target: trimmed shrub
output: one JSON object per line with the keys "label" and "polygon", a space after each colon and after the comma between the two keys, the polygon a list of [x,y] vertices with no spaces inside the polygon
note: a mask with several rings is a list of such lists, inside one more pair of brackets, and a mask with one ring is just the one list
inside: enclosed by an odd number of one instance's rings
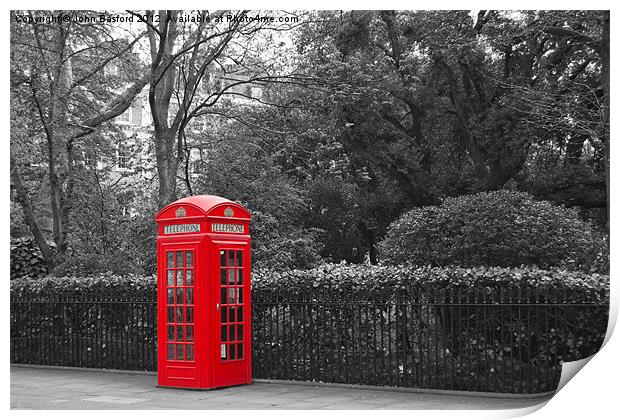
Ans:
{"label": "trimmed shrub", "polygon": [[[10,240],[10,275],[11,279],[25,276],[35,278],[42,277],[48,273],[47,267],[45,263],[43,255],[35,242],[33,238],[19,238]],[[53,250],[56,245],[50,244]]]}
{"label": "trimmed shrub", "polygon": [[512,267],[523,265],[533,265],[542,268],[560,267],[575,270],[589,271],[598,254],[600,240],[590,224],[579,219],[576,210],[557,206],[545,201],[537,201],[527,193],[510,191],[495,191],[446,199],[441,205],[413,209],[403,215],[391,225],[385,238],[379,245],[380,260],[390,264],[410,263],[420,265],[430,264],[436,266],[456,265],[469,267],[478,265]]}

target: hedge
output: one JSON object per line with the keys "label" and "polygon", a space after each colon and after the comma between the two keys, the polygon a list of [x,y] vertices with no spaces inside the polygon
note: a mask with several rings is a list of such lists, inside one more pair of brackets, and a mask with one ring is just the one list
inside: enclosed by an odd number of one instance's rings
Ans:
{"label": "hedge", "polygon": [[[412,287],[421,286],[434,290],[438,295],[440,291],[460,290],[464,293],[462,297],[466,300],[478,289],[486,288],[487,292],[520,288],[535,288],[539,293],[539,298],[550,300],[557,299],[557,294],[570,293],[575,294],[574,299],[591,302],[602,302],[609,290],[609,275],[563,270],[545,270],[527,266],[515,267],[469,267],[447,266],[441,267],[405,265],[370,265],[324,264],[316,268],[305,270],[293,270],[280,272],[268,270],[254,270],[252,278],[254,289],[264,291],[275,291],[283,289],[292,294],[325,288],[331,290],[345,290],[353,292],[372,293],[376,296],[395,298],[399,293]],[[493,303],[499,302],[496,297]]]}
{"label": "hedge", "polygon": [[89,294],[95,296],[117,300],[124,300],[133,295],[155,294],[157,287],[156,275],[149,276],[129,275],[122,276],[109,273],[80,277],[71,276],[63,277],[48,276],[38,279],[23,277],[11,280],[11,300],[34,299],[41,299],[50,295]]}
{"label": "hedge", "polygon": [[[600,348],[606,331],[609,296],[609,276],[536,268],[373,266],[329,264],[312,269],[281,272],[257,269],[253,274],[253,365],[255,377],[382,385],[504,392],[540,392],[554,389],[561,371],[560,362],[587,358]],[[25,337],[49,334],[50,330],[63,332],[54,340],[71,354],[61,361],[53,360],[44,363],[97,367],[153,370],[157,364],[150,349],[156,344],[154,319],[145,320],[146,308],[127,310],[131,302],[151,302],[151,314],[155,313],[156,282],[154,277],[100,275],[86,278],[17,279],[11,282],[11,324],[12,362],[33,354],[26,362],[33,363],[48,355],[38,351],[39,341],[28,341]],[[17,311],[18,303],[54,301],[52,309],[40,314],[31,304],[28,311]],[[104,350],[96,347],[102,331],[109,342]],[[90,350],[82,351],[74,336],[79,333]],[[66,301],[82,301],[83,305],[62,305]],[[106,306],[100,302],[116,302]]]}
{"label": "hedge", "polygon": [[[493,303],[501,303],[500,291],[532,289],[536,291],[536,302],[556,302],[603,303],[607,302],[609,290],[609,275],[562,270],[544,270],[526,266],[514,268],[498,267],[461,267],[453,266],[441,267],[400,265],[396,266],[378,265],[324,264],[316,268],[305,270],[276,271],[270,270],[254,270],[252,274],[253,293],[287,291],[282,297],[290,296],[293,300],[298,294],[320,290],[336,291],[342,293],[346,290],[351,298],[360,293],[371,299],[395,299],[413,287],[420,286],[432,291],[436,297],[447,299],[458,290],[463,301],[470,301],[477,293],[483,293]],[[132,275],[122,276],[105,273],[86,277],[57,277],[49,276],[39,279],[24,277],[11,280],[11,297],[16,300],[26,296],[34,297],[50,293],[69,293],[81,292],[106,295],[113,298],[139,292],[156,293],[156,277]]]}

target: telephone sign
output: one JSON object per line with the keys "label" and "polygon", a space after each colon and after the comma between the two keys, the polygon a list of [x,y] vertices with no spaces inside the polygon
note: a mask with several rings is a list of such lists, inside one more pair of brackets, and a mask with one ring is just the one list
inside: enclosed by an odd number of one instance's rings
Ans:
{"label": "telephone sign", "polygon": [[193,233],[200,232],[200,224],[195,223],[193,224],[186,224],[164,225],[164,234],[187,233]]}
{"label": "telephone sign", "polygon": [[244,225],[240,224],[235,224],[215,223],[210,224],[212,228],[212,232],[238,233],[244,234]]}

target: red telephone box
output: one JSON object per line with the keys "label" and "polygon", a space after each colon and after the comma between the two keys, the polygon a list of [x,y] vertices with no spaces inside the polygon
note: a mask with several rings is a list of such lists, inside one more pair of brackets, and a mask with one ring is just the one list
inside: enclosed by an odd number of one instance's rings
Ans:
{"label": "red telephone box", "polygon": [[158,230],[157,248],[158,270],[158,384],[162,386],[206,389],[252,383],[251,370],[250,242],[249,225],[251,216],[247,209],[236,203],[218,196],[200,195],[181,199],[167,206],[157,214]]}

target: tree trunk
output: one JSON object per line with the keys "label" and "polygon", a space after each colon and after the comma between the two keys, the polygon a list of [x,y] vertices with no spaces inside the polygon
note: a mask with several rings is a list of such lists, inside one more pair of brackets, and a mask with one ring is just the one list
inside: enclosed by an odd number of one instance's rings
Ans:
{"label": "tree trunk", "polygon": [[374,229],[368,228],[364,222],[360,221],[358,227],[362,233],[369,251],[369,257],[371,265],[377,265],[378,263],[375,235]]}
{"label": "tree trunk", "polygon": [[17,194],[17,199],[22,209],[25,220],[34,238],[37,245],[41,251],[49,273],[55,268],[55,261],[54,254],[47,243],[43,234],[36,220],[33,207],[28,197],[29,197],[27,190],[22,181],[15,162],[11,158],[11,180],[14,188]]}
{"label": "tree trunk", "polygon": [[158,195],[158,206],[163,207],[176,199],[176,177],[178,162],[175,152],[175,143],[177,131],[179,127],[176,116],[184,111],[180,109],[176,111],[172,127],[169,126],[170,103],[174,89],[177,70],[172,63],[174,59],[172,53],[177,34],[175,18],[179,12],[173,11],[160,11],[159,40],[153,30],[148,27],[151,50],[151,77],[149,89],[149,102],[155,134],[155,139],[156,162],[159,186]]}
{"label": "tree trunk", "polygon": [[525,147],[519,156],[514,155],[504,162],[502,159],[502,155],[495,156],[494,159],[489,162],[489,172],[486,181],[486,188],[491,191],[500,189],[521,170],[526,160],[527,156],[528,147]]}
{"label": "tree trunk", "polygon": [[53,114],[50,122],[52,127],[51,133],[48,137],[48,149],[52,155],[58,153],[57,161],[50,157],[49,173],[50,177],[50,196],[52,208],[54,240],[56,245],[55,266],[59,265],[64,261],[68,248],[68,231],[74,180],[72,144],[68,124],[69,100],[71,87],[73,83],[73,71],[71,59],[71,52],[67,45],[66,36],[62,36],[57,47],[61,54],[58,66],[57,78],[54,82],[52,92],[52,100]]}
{"label": "tree trunk", "polygon": [[156,150],[156,161],[159,185],[158,196],[158,204],[161,208],[176,200],[176,190],[177,182],[176,178],[178,166],[178,160],[174,152],[175,134],[173,130],[156,130],[155,136]]}
{"label": "tree trunk", "polygon": [[564,162],[564,166],[573,165],[573,166],[578,165],[581,159],[583,144],[586,138],[584,135],[575,134],[570,137],[567,141],[566,146],[566,153]]}

